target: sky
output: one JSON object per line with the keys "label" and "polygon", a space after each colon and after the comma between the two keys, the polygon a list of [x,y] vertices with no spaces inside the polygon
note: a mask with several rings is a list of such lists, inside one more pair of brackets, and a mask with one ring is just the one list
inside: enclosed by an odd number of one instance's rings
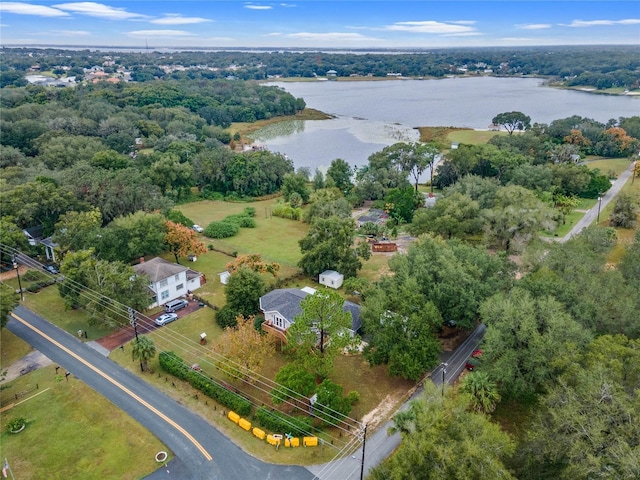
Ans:
{"label": "sky", "polygon": [[0,1],[0,46],[34,45],[71,46],[104,46],[140,48],[295,48],[384,49],[504,46],[640,44],[640,3],[636,0],[621,1],[507,0],[481,1],[382,0],[352,1],[328,0],[289,0],[285,2],[189,0],[180,1],[142,0],[87,2],[41,1]]}

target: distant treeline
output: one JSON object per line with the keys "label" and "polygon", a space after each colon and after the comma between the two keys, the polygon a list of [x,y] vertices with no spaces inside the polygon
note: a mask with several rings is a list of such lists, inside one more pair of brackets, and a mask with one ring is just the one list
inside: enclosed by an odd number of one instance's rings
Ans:
{"label": "distant treeline", "polygon": [[[614,87],[637,89],[640,76],[640,46],[549,46],[543,47],[496,47],[417,50],[411,53],[390,51],[386,53],[369,53],[365,52],[343,53],[301,51],[256,52],[248,51],[224,51],[218,52],[192,51],[165,53],[151,51],[142,53],[28,48],[2,48],[3,61],[0,70],[0,86],[24,84],[24,75],[35,63],[41,71],[51,71],[56,74],[82,76],[85,68],[104,65],[105,72],[115,72],[119,66],[125,66],[131,73],[132,80],[141,82],[159,79],[205,78],[210,79],[232,77],[244,80],[263,80],[275,77],[306,77],[325,76],[327,71],[334,70],[338,77],[359,76],[385,77],[390,73],[410,77],[441,77],[453,74],[490,74],[510,76],[533,75],[549,77],[570,85],[588,85],[601,89]],[[176,66],[186,67],[182,69],[161,68]]]}

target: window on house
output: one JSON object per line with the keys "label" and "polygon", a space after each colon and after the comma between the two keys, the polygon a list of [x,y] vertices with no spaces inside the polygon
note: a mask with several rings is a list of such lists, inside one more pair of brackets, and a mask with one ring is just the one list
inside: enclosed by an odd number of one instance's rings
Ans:
{"label": "window on house", "polygon": [[174,280],[177,281],[181,280],[180,279],[180,275],[178,274],[177,274],[174,276]]}
{"label": "window on house", "polygon": [[161,292],[161,299],[164,300],[168,298],[169,296],[169,290],[165,290]]}
{"label": "window on house", "polygon": [[164,280],[161,280],[159,284],[161,288],[162,287],[166,287],[168,284],[168,280],[166,279],[162,279]]}
{"label": "window on house", "polygon": [[180,283],[182,284],[177,285],[176,287],[176,291],[182,290],[184,288],[184,284]]}

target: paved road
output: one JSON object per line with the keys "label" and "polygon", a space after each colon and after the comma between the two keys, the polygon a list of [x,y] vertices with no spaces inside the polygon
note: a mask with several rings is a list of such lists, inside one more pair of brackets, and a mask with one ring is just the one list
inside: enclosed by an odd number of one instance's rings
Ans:
{"label": "paved road", "polygon": [[601,198],[601,200],[582,217],[571,230],[568,234],[563,237],[555,239],[560,242],[565,242],[574,236],[578,235],[582,230],[590,225],[598,218],[598,213],[605,209],[608,204],[616,197],[622,188],[631,177],[633,172],[634,163],[631,163],[630,167],[621,174],[615,181],[607,192]]}
{"label": "paved road", "polygon": [[[365,449],[364,474],[365,478],[371,469],[378,465],[390,455],[401,444],[401,437],[399,433],[389,436],[387,432],[394,422],[390,420],[378,428],[375,432],[367,436]],[[354,454],[331,463],[308,467],[320,480],[359,480],[362,462],[362,450],[360,449]],[[442,359],[447,365],[445,375],[445,381],[450,384],[456,380],[464,369],[467,360],[473,351],[477,348],[485,333],[487,327],[481,323],[464,342],[453,352]],[[437,367],[431,374],[430,379],[437,385],[442,385],[442,367]],[[424,388],[418,388],[413,394],[397,411],[402,411],[409,407],[410,402],[414,400],[422,394]]]}
{"label": "paved road", "polygon": [[[154,434],[178,457],[177,461],[155,472],[150,478],[213,480],[246,480],[255,478],[262,480],[301,480],[312,479],[313,475],[304,467],[267,464],[245,453],[206,421],[82,342],[23,307],[19,305],[7,324],[7,328],[73,375],[107,398]],[[149,452],[152,456],[157,452]]]}

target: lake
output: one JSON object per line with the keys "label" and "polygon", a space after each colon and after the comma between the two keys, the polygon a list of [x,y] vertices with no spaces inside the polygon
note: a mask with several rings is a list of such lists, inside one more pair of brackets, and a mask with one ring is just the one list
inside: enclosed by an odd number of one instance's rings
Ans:
{"label": "lake", "polygon": [[415,127],[424,126],[448,126],[487,129],[493,117],[502,112],[519,111],[531,117],[531,123],[546,123],[576,115],[605,123],[612,118],[640,116],[640,97],[603,95],[546,87],[541,79],[479,77],[474,78],[450,78],[434,80],[404,80],[339,82],[329,81],[307,82],[274,82],[269,84],[283,88],[297,98],[303,98],[307,106],[337,117],[329,120],[282,122],[255,132],[251,138],[271,151],[283,153],[293,160],[295,167],[309,167],[312,173],[319,167],[324,172],[334,158],[342,158],[352,165],[363,166],[370,155],[393,143],[418,140],[419,135]]}

